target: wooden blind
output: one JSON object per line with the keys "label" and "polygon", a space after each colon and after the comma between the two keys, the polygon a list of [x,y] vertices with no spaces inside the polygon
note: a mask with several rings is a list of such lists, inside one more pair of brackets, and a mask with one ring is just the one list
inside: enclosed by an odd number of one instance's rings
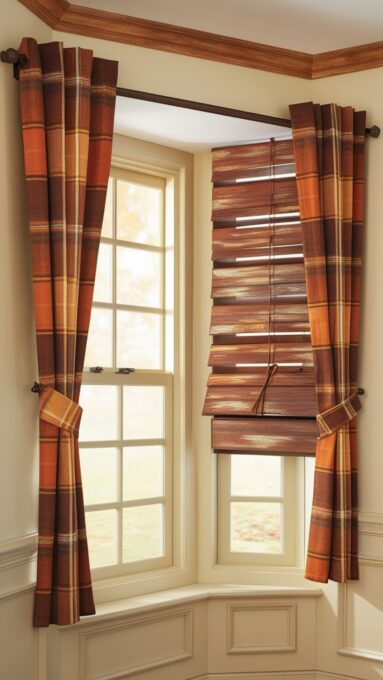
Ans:
{"label": "wooden blind", "polygon": [[211,334],[213,338],[209,361],[211,367],[203,413],[212,416],[212,443],[216,453],[263,453],[281,455],[314,455],[318,433],[315,417],[317,410],[312,352],[308,318],[302,241],[292,140],[272,140],[265,142],[213,150],[213,224],[212,257],[213,261]]}

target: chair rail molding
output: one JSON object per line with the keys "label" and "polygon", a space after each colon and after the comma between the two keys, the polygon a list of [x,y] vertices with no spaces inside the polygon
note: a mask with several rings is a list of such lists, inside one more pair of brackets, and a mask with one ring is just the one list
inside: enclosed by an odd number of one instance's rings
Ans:
{"label": "chair rail molding", "polygon": [[307,79],[314,79],[375,68],[383,66],[383,41],[315,54],[292,50],[164,23],[72,4],[66,0],[18,0],[55,30],[174,53],[276,73]]}
{"label": "chair rail molding", "polygon": [[37,554],[37,533],[33,533],[24,536],[0,542],[0,572],[1,576],[0,595],[0,600],[7,598],[16,596],[31,591],[34,587],[34,571]]}
{"label": "chair rail molding", "polygon": [[28,562],[36,556],[37,546],[37,533],[33,533],[24,536],[0,542],[0,571]]}

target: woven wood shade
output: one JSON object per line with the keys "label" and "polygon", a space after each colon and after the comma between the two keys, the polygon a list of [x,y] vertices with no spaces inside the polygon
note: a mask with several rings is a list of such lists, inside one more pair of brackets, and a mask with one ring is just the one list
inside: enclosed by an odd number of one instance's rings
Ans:
{"label": "woven wood shade", "polygon": [[265,142],[213,150],[213,181],[212,294],[213,302],[210,331],[213,339],[209,360],[212,372],[209,377],[203,413],[212,416],[212,443],[216,453],[236,453],[288,455],[314,455],[318,433],[316,422],[317,404],[307,304],[302,240],[292,140],[277,141]]}

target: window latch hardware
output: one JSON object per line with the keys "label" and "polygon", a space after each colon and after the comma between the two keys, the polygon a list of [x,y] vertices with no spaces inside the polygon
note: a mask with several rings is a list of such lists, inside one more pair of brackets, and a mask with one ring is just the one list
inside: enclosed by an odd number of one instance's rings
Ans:
{"label": "window latch hardware", "polygon": [[122,367],[124,368],[119,368],[116,372],[116,373],[121,374],[129,374],[136,371],[135,370],[134,368]]}
{"label": "window latch hardware", "polygon": [[94,367],[90,367],[90,372],[95,373],[99,373],[103,372],[104,368],[100,366],[96,366]]}

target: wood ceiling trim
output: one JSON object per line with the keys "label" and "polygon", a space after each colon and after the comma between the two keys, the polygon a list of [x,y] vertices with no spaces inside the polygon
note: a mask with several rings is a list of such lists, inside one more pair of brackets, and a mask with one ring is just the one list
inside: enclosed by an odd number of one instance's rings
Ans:
{"label": "wood ceiling trim", "polygon": [[371,69],[383,66],[383,41],[332,51],[320,53],[314,56],[312,74],[312,79],[316,79],[331,76]]}
{"label": "wood ceiling trim", "polygon": [[314,79],[375,68],[383,66],[383,41],[314,55],[192,29],[149,20],[132,17],[97,9],[73,5],[67,0],[18,0],[25,6],[55,30],[164,51],[286,75],[307,79]]}
{"label": "wood ceiling trim", "polygon": [[68,0],[20,0],[18,1],[30,10],[52,28],[55,29],[57,24],[63,14],[71,10],[71,6]]}

